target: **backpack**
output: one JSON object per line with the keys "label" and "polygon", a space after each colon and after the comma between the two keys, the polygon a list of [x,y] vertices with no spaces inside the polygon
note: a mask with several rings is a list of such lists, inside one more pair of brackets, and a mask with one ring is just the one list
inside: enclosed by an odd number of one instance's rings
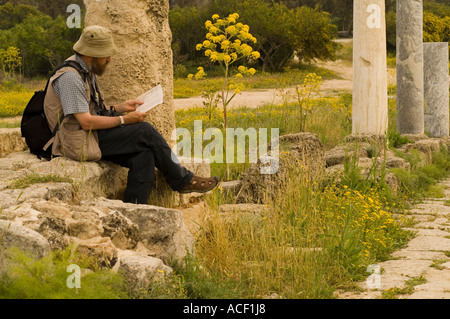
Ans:
{"label": "backpack", "polygon": [[50,160],[52,156],[51,151],[51,145],[43,149],[46,145],[56,134],[60,124],[64,118],[64,114],[62,114],[56,126],[53,131],[50,130],[44,110],[44,101],[45,97],[51,77],[60,69],[64,67],[70,66],[76,69],[84,80],[86,75],[86,74],[77,61],[65,61],[54,70],[47,82],[45,89],[43,90],[36,91],[28,103],[23,113],[21,124],[21,133],[24,138],[26,143],[29,148],[31,153],[35,155],[40,159],[44,158]]}

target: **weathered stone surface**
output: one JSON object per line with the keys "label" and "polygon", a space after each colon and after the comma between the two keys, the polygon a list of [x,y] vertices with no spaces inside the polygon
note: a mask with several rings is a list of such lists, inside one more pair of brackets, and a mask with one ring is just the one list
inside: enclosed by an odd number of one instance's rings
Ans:
{"label": "weathered stone surface", "polygon": [[408,144],[405,147],[405,151],[410,154],[414,150],[418,150],[421,157],[422,165],[428,164],[432,162],[432,157],[433,153],[439,151],[441,147],[448,147],[448,144],[443,139],[433,138],[421,140]]}
{"label": "weathered stone surface", "polygon": [[221,182],[220,187],[225,194],[236,194],[239,190],[241,186],[241,184],[239,180],[236,180],[232,181],[225,181]]}
{"label": "weathered stone surface", "polygon": [[23,137],[21,137],[21,133],[20,128],[16,128],[10,129],[0,128],[0,158],[8,155],[12,153],[24,151],[28,148]]}
{"label": "weathered stone surface", "polygon": [[93,261],[96,265],[95,266],[110,268],[114,267],[118,260],[118,250],[114,245],[109,237],[94,237],[89,239],[83,240],[76,237],[71,237],[71,243],[75,243],[78,251],[85,256],[92,257]]}
{"label": "weathered stone surface", "polygon": [[[0,170],[5,177],[0,185],[0,202],[3,208],[24,202],[34,198],[39,198],[48,200],[53,197],[57,198],[61,201],[70,202],[74,200],[94,198],[100,196],[115,198],[120,197],[126,187],[127,169],[116,164],[104,161],[82,163],[65,158],[59,157],[50,161],[40,160],[34,155],[29,153],[29,150],[24,152],[14,153],[4,158],[0,158]],[[72,179],[73,183],[47,183],[31,185],[25,189],[17,189],[11,188],[15,179],[21,178],[33,174],[37,174],[42,176],[49,175]]]}
{"label": "weathered stone surface", "polygon": [[406,138],[412,142],[420,141],[421,140],[428,139],[429,137],[425,134],[421,133],[423,134],[401,134],[401,138],[402,137]]}
{"label": "weathered stone surface", "polygon": [[41,235],[35,231],[32,230],[17,223],[10,221],[0,220],[0,247],[6,250],[13,247],[27,252],[37,258],[41,258],[47,255],[51,250],[49,242]]}
{"label": "weathered stone surface", "polygon": [[205,216],[207,216],[210,211],[208,204],[204,201],[203,201],[189,207],[181,209],[186,226],[189,231],[195,238],[197,233],[202,229],[202,226]]}
{"label": "weathered stone surface", "polygon": [[71,178],[76,189],[78,197],[84,199],[102,196],[112,198],[117,198],[123,193],[126,186],[127,175],[128,169],[113,163],[104,161],[92,162],[79,162],[63,157],[59,157],[48,161],[43,161],[30,165],[29,168],[32,171],[43,175],[48,174]]}
{"label": "weathered stone surface", "polygon": [[171,33],[168,21],[169,2],[156,0],[146,1],[124,0],[120,1],[85,1],[86,9],[85,26],[100,25],[106,27],[112,31],[113,37],[119,53],[114,56],[105,74],[99,80],[107,105],[113,105],[127,100],[136,98],[158,84],[162,85],[164,96],[164,103],[150,111],[148,119],[161,133],[171,145],[175,145],[171,140],[171,134],[175,127],[173,100],[173,74],[171,40]]}
{"label": "weathered stone surface", "polygon": [[54,198],[59,200],[68,202],[72,201],[73,195],[73,188],[72,184],[68,183],[42,183],[40,184],[35,184],[30,186],[25,189],[6,189],[0,192],[0,208],[4,209],[14,205],[18,205],[28,201],[40,199],[49,200]]}
{"label": "weathered stone surface", "polygon": [[261,161],[251,165],[240,177],[241,188],[236,196],[236,203],[248,203],[265,204],[277,197],[282,193],[289,177],[289,172],[295,167],[302,170],[304,178],[312,179],[323,171],[325,167],[325,154],[323,145],[315,134],[307,133],[299,133],[297,134],[291,134],[280,137],[280,143],[289,150],[280,154],[278,171],[274,174],[261,174]]}
{"label": "weathered stone surface", "polygon": [[18,171],[30,167],[31,165],[43,162],[43,161],[39,159],[28,151],[22,152],[17,152],[10,154],[6,157],[0,158],[0,170],[5,171]]}
{"label": "weathered stone surface", "polygon": [[[88,162],[80,162],[61,157],[55,158],[50,161],[40,160],[34,155],[27,151],[12,154],[0,159],[0,206],[6,207],[23,202],[32,198],[39,198],[48,199],[55,197],[64,202],[92,199],[98,197],[115,198],[122,199],[126,186],[128,169],[108,161]],[[163,175],[155,168],[155,181],[149,201],[150,204],[166,207],[185,207],[200,201],[204,194],[199,193],[181,194],[170,189]],[[31,174],[50,175],[73,179],[73,183],[48,183],[36,185],[32,185],[24,191],[10,188],[13,181]],[[195,163],[189,159],[179,157],[180,163],[195,174],[202,176],[210,176],[210,164],[206,161]]]}
{"label": "weathered stone surface", "polygon": [[110,237],[113,243],[117,248],[126,250],[135,248],[139,240],[139,230],[138,226],[129,219],[122,214],[116,211],[113,211],[108,214],[101,217],[104,233],[103,231],[104,236]]}
{"label": "weathered stone surface", "polygon": [[430,137],[440,137],[449,135],[449,75],[448,71],[449,51],[447,42],[439,43],[423,43],[424,57],[424,98],[425,102],[424,111],[425,130]]}
{"label": "weathered stone surface", "polygon": [[43,212],[37,216],[37,221],[29,220],[24,222],[23,225],[29,228],[34,230],[40,234],[47,239],[49,243],[52,250],[56,250],[63,249],[69,245],[66,220],[51,213],[47,213]]}
{"label": "weathered stone surface", "polygon": [[219,211],[222,221],[226,223],[230,222],[232,223],[237,220],[241,221],[244,220],[248,222],[255,223],[261,222],[264,215],[271,211],[268,205],[260,204],[246,203],[241,204],[227,204],[219,206]]}
{"label": "weathered stone surface", "polygon": [[82,239],[88,239],[96,237],[101,236],[103,230],[99,224],[97,220],[87,219],[81,218],[83,219],[72,220],[67,223],[67,230],[70,236],[75,237]]}
{"label": "weathered stone surface", "polygon": [[154,281],[163,280],[165,276],[172,275],[173,269],[165,265],[161,259],[148,256],[140,256],[132,253],[130,254],[127,250],[119,253],[120,259],[120,263],[118,269],[120,271],[124,274],[130,286],[134,290],[138,290],[142,288],[148,288]]}
{"label": "weathered stone surface", "polygon": [[297,161],[299,161],[302,166],[307,169],[309,176],[313,178],[322,172],[325,167],[325,154],[323,145],[316,134],[304,132],[306,133],[289,134],[280,136],[279,141],[288,147],[289,154],[293,155]]}
{"label": "weathered stone surface", "polygon": [[357,147],[356,149],[349,145],[339,145],[334,148],[330,150],[326,151],[325,155],[326,159],[326,166],[328,167],[340,164],[342,164],[347,160],[349,160],[356,156],[357,158],[362,157],[367,157],[368,155],[367,150]]}
{"label": "weathered stone surface", "polygon": [[383,149],[385,147],[386,139],[386,135],[384,134],[370,133],[357,133],[346,136],[344,139],[344,143],[351,144],[358,146],[362,146],[362,148],[375,147],[379,149]]}
{"label": "weathered stone surface", "polygon": [[423,0],[397,0],[396,8],[397,12],[396,42],[397,48],[396,52],[397,88],[397,123],[398,131],[402,134],[424,134],[424,91],[423,54]]}
{"label": "weathered stone surface", "polygon": [[244,213],[257,214],[261,214],[269,212],[269,207],[263,204],[253,204],[246,203],[242,204],[228,204],[220,205],[219,207],[219,211],[224,214],[237,214]]}
{"label": "weathered stone surface", "polygon": [[186,255],[188,251],[193,251],[193,237],[187,229],[181,211],[156,206],[131,204],[116,200],[98,199],[99,200],[84,203],[105,212],[118,211],[138,226],[140,234],[140,240],[146,248],[152,252],[152,256],[155,256],[165,261],[172,259],[181,261]]}

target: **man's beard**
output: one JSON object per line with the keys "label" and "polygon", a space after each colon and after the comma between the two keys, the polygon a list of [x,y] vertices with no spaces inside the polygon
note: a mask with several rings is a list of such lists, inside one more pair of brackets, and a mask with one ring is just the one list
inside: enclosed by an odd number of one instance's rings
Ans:
{"label": "man's beard", "polygon": [[90,71],[99,76],[103,75],[105,73],[108,63],[109,62],[106,62],[102,65],[99,63],[97,58],[94,58],[91,65],[91,69]]}

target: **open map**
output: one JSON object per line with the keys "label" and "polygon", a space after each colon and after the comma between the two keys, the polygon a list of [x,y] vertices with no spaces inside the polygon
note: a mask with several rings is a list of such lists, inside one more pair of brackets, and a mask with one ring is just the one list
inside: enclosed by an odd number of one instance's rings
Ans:
{"label": "open map", "polygon": [[142,95],[137,98],[137,99],[145,103],[141,105],[135,110],[142,112],[147,112],[149,111],[156,106],[163,103],[163,93],[161,85],[158,85]]}

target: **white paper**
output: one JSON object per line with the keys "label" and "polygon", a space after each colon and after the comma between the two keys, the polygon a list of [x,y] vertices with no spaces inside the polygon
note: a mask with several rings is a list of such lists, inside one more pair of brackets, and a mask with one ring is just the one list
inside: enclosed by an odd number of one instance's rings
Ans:
{"label": "white paper", "polygon": [[163,93],[161,85],[158,85],[142,95],[136,99],[145,103],[141,105],[135,110],[142,112],[147,112],[156,106],[163,103]]}

